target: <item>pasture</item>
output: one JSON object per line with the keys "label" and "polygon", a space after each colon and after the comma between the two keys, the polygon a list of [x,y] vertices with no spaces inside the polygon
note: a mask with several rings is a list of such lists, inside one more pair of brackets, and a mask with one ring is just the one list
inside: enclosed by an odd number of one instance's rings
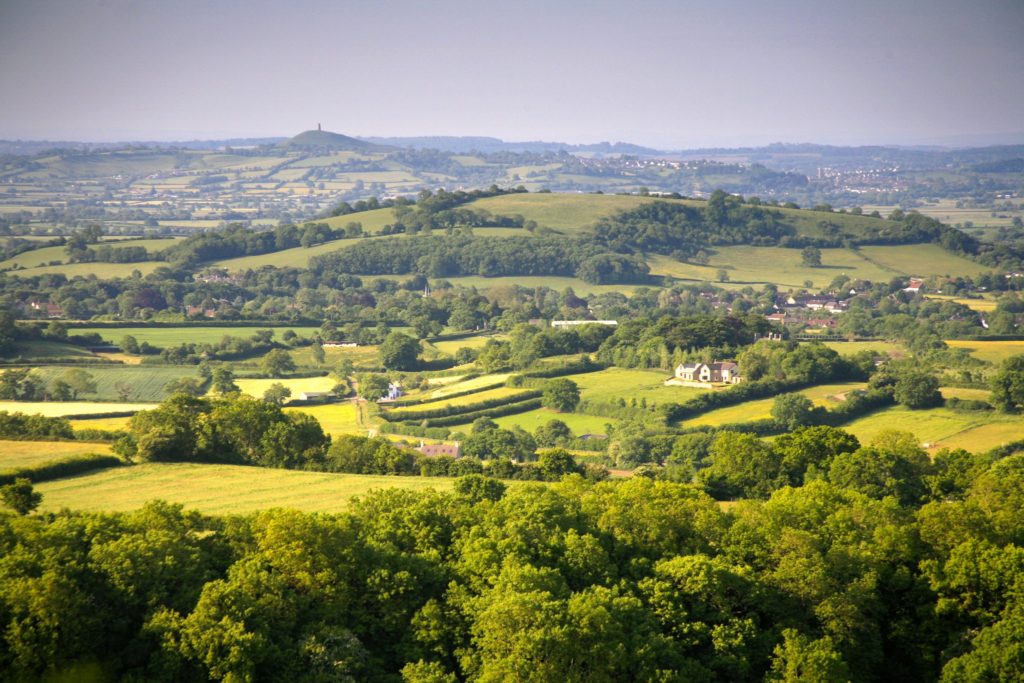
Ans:
{"label": "pasture", "polygon": [[841,355],[853,355],[865,351],[870,351],[874,353],[888,355],[895,358],[899,358],[905,356],[908,352],[905,346],[898,342],[882,341],[824,341],[823,345],[836,351]]}
{"label": "pasture", "polygon": [[601,371],[574,375],[567,378],[576,383],[580,389],[582,399],[610,402],[622,398],[628,403],[633,399],[639,400],[644,399],[649,403],[681,403],[707,391],[706,389],[676,386],[665,386],[664,381],[670,377],[671,373],[661,370],[630,369],[613,367]]}
{"label": "pasture", "polygon": [[[461,276],[443,278],[453,285],[476,288],[478,290],[492,290],[503,287],[524,287],[528,288],[547,287],[560,292],[567,288],[572,288],[576,294],[583,296],[590,294],[617,293],[628,295],[642,285],[620,284],[592,284],[575,277],[553,276],[514,276],[500,277]],[[409,276],[388,276],[392,279],[405,279]]]}
{"label": "pasture", "polygon": [[[608,424],[615,425],[621,421],[614,418],[588,415],[579,413],[562,413],[546,408],[541,408],[526,412],[493,419],[500,427],[508,429],[514,426],[518,426],[532,434],[537,428],[546,424],[553,419],[563,421],[577,437],[582,434],[608,434]],[[465,424],[453,427],[451,431],[462,431],[468,433],[471,425]]]}
{"label": "pasture", "polygon": [[[712,410],[682,422],[682,427],[698,426],[715,426],[760,420],[771,417],[771,410],[775,397],[749,401],[735,405]],[[866,383],[856,382],[847,382],[843,383],[825,384],[805,389],[797,392],[807,397],[817,406],[831,407],[843,400],[846,393],[856,389],[866,389]]]}
{"label": "pasture", "polygon": [[432,346],[442,353],[453,355],[461,348],[466,348],[477,349],[481,348],[491,339],[506,339],[501,335],[478,335],[474,336],[450,340],[444,340],[432,342]]}
{"label": "pasture", "polygon": [[342,512],[353,498],[377,489],[394,488],[447,491],[452,489],[453,479],[441,478],[380,476],[322,473],[240,466],[174,463],[150,463],[103,470],[81,476],[40,483],[35,488],[44,495],[41,510],[55,512],[65,507],[74,510],[111,512],[137,510],[149,500],[162,499],[207,514],[244,514],[271,508],[289,508],[309,512]]}
{"label": "pasture", "polygon": [[167,266],[167,262],[159,261],[145,261],[134,263],[105,263],[97,265],[96,263],[79,263],[37,267],[7,271],[8,275],[18,277],[32,277],[43,275],[61,274],[70,279],[77,277],[89,278],[98,277],[101,272],[104,279],[123,278],[131,277],[136,270],[143,275],[149,274],[160,267]]}
{"label": "pasture", "polygon": [[1,400],[0,405],[0,411],[15,412],[26,414],[38,414],[47,417],[62,417],[117,412],[135,412],[155,408],[157,404],[151,403],[125,403],[103,402],[74,401],[60,402],[36,402]]}
{"label": "pasture", "polygon": [[801,250],[776,247],[728,246],[715,248],[707,265],[683,263],[664,255],[652,255],[647,258],[653,274],[670,276],[678,279],[716,282],[718,269],[726,270],[730,282],[738,284],[774,284],[782,288],[801,288],[807,280],[817,289],[826,288],[836,276],[845,275],[853,279],[864,279],[874,281],[887,281],[898,273],[868,261],[856,251],[848,249],[822,249],[822,267],[809,267],[802,264]]}
{"label": "pasture", "polygon": [[[165,387],[170,382],[183,378],[199,377],[194,366],[130,365],[112,365],[68,366],[43,366],[35,369],[34,373],[48,384],[63,377],[68,372],[75,369],[80,369],[90,374],[97,385],[96,392],[78,397],[106,401],[158,402],[167,396]],[[122,400],[120,388],[124,388],[128,392]]]}
{"label": "pasture", "polygon": [[0,473],[22,468],[36,466],[66,459],[70,457],[94,453],[107,454],[111,452],[110,446],[106,444],[54,441],[56,442],[0,440]]}
{"label": "pasture", "polygon": [[19,358],[27,360],[36,360],[46,362],[54,362],[64,359],[73,359],[80,360],[88,358],[95,358],[96,355],[81,347],[57,342],[43,341],[16,342],[13,352],[9,355],[13,358]]}
{"label": "pasture", "polygon": [[528,220],[533,220],[542,226],[569,233],[579,232],[590,227],[600,218],[612,215],[623,210],[632,209],[655,200],[649,197],[613,195],[554,193],[546,194],[513,194],[479,199],[466,206],[472,209],[484,209],[498,215],[521,215]]}
{"label": "pasture", "polygon": [[473,390],[477,390],[484,387],[504,382],[511,376],[511,373],[494,373],[496,374],[482,375],[474,378],[445,385],[431,392],[430,397],[436,399],[454,394]]}
{"label": "pasture", "polygon": [[348,348],[330,347],[325,349],[325,362],[323,366],[317,365],[313,357],[311,346],[305,346],[291,351],[291,355],[296,364],[301,367],[318,367],[329,368],[335,366],[347,357],[357,367],[375,367],[379,364],[378,351],[378,346],[373,345]]}
{"label": "pasture", "polygon": [[998,365],[1008,358],[1018,355],[1024,354],[1024,341],[981,341],[959,340],[945,340],[948,346],[955,349],[964,349],[977,359]]}
{"label": "pasture", "polygon": [[[69,256],[65,246],[51,246],[24,252],[4,261],[0,261],[0,270],[8,270],[15,267],[28,269],[47,265],[54,261],[65,262]],[[172,246],[183,238],[170,238],[166,239],[146,239],[112,240],[101,243],[114,249],[121,249],[127,247],[143,247],[152,254],[162,251]],[[104,270],[107,266],[116,264],[102,263],[90,263],[94,270]]]}
{"label": "pasture", "polygon": [[300,336],[309,337],[318,332],[320,328],[305,326],[281,326],[277,327],[265,326],[260,327],[250,326],[225,327],[197,325],[183,325],[174,327],[138,326],[92,326],[71,329],[70,334],[99,334],[107,343],[119,345],[125,336],[133,336],[139,343],[146,342],[161,348],[178,346],[184,343],[207,344],[217,344],[226,336],[250,338],[260,330],[271,329],[274,333],[274,339],[280,340],[283,333],[290,329]]}
{"label": "pasture", "polygon": [[913,244],[909,245],[863,246],[858,249],[862,256],[884,268],[903,274],[925,277],[934,275],[945,276],[974,276],[992,269],[952,253],[935,244]]}
{"label": "pasture", "polygon": [[942,407],[925,410],[911,410],[902,406],[893,406],[860,418],[842,427],[852,433],[864,443],[869,442],[882,431],[893,430],[912,432],[922,444],[927,443],[930,450],[946,447],[962,448],[974,452],[982,452],[1024,436],[1024,417],[984,411],[955,411]]}

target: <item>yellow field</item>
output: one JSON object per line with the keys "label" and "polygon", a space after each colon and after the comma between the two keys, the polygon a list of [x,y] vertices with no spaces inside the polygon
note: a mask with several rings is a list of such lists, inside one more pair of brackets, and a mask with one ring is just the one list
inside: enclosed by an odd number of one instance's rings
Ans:
{"label": "yellow field", "polygon": [[944,301],[952,301],[968,307],[975,311],[984,312],[994,311],[999,303],[992,299],[983,298],[979,299],[961,298],[952,296],[936,295],[927,295],[925,298],[933,300]]}
{"label": "yellow field", "polygon": [[449,406],[460,406],[502,398],[508,398],[510,403],[515,401],[514,397],[522,394],[528,390],[522,388],[500,387],[497,388],[450,399],[441,399],[411,406],[395,408],[391,413],[399,416],[406,413],[437,409]]}
{"label": "yellow field", "polygon": [[95,453],[107,454],[111,452],[109,445],[91,443],[71,442],[14,441],[8,440],[0,440],[0,472],[38,465],[61,460],[74,456]]}
{"label": "yellow field", "polygon": [[962,388],[956,387],[943,387],[940,389],[943,398],[957,398],[965,400],[982,400],[986,401],[990,398],[991,392],[987,389]]}
{"label": "yellow field", "polygon": [[1017,355],[1024,354],[1024,341],[978,341],[956,340],[946,340],[947,345],[953,348],[960,348],[967,349],[973,357],[998,365],[1008,358]]}
{"label": "yellow field", "polygon": [[237,379],[236,383],[242,393],[255,397],[260,398],[271,385],[279,383],[292,391],[291,398],[296,400],[301,392],[320,392],[329,391],[337,384],[337,380],[330,377],[311,377],[309,378],[275,379]]}
{"label": "yellow field", "polygon": [[36,489],[43,494],[42,511],[56,511],[62,508],[87,511],[127,511],[137,509],[150,500],[161,499],[209,514],[242,514],[275,507],[291,508],[308,512],[341,512],[351,500],[374,489],[393,488],[451,490],[453,480],[445,478],[376,476],[320,473],[238,466],[173,463],[151,463],[103,470],[91,474],[37,484]]}
{"label": "yellow field", "polygon": [[103,269],[98,271],[98,265],[94,263],[80,263],[61,265],[37,267],[18,270],[7,271],[8,275],[19,277],[32,277],[49,274],[62,274],[70,279],[79,276],[85,277],[94,276],[99,277],[100,272],[104,278],[125,278],[130,277],[136,269],[145,276],[160,267],[168,264],[162,261],[147,261],[134,263],[107,263],[99,264]]}
{"label": "yellow field", "polygon": [[367,429],[359,423],[358,412],[358,407],[352,400],[347,402],[305,407],[294,407],[286,408],[285,412],[301,412],[311,415],[319,421],[324,431],[329,434],[352,434],[365,435]]}
{"label": "yellow field", "polygon": [[480,335],[453,340],[448,340],[433,342],[432,345],[441,352],[452,355],[460,348],[465,348],[478,349],[483,347],[489,339],[504,339],[507,338],[501,335],[478,336]]}
{"label": "yellow field", "polygon": [[[775,398],[767,398],[758,400],[749,401],[736,405],[712,410],[681,423],[685,427],[707,425],[714,426],[759,420],[771,417],[771,409]],[[845,393],[857,389],[864,389],[868,385],[858,382],[849,382],[815,386],[798,392],[810,398],[815,405],[824,406],[833,406],[840,401]]]}
{"label": "yellow field", "polygon": [[70,420],[72,428],[77,431],[88,429],[93,429],[110,431],[125,430],[131,418],[129,417],[115,417],[111,418],[103,418],[79,420]]}
{"label": "yellow field", "polygon": [[19,412],[26,414],[37,414],[49,417],[60,417],[72,415],[136,411],[154,408],[156,404],[146,403],[114,403],[77,401],[59,402],[34,402],[12,401],[0,401],[0,411]]}

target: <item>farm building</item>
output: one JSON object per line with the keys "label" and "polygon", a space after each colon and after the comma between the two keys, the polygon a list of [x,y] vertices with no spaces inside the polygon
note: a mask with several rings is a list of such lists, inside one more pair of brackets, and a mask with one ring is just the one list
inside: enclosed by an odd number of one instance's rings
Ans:
{"label": "farm building", "polygon": [[681,364],[676,367],[674,377],[670,379],[666,383],[707,387],[714,384],[737,384],[742,381],[739,366],[735,362],[729,361],[722,362]]}
{"label": "farm building", "polygon": [[334,393],[327,391],[310,391],[306,392],[301,392],[297,398],[301,401],[325,401],[332,397]]}
{"label": "farm building", "polygon": [[551,320],[551,327],[559,328],[564,327],[569,327],[590,324],[594,324],[612,326],[617,326],[617,321],[613,320]]}
{"label": "farm building", "polygon": [[457,458],[461,456],[461,445],[458,441],[454,443],[422,444],[415,449],[422,454],[429,457],[448,456]]}

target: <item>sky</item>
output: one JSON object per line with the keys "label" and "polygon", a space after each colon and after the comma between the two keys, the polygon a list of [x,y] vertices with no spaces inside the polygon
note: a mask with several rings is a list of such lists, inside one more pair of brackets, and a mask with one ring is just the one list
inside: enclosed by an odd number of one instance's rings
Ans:
{"label": "sky", "polygon": [[97,141],[202,139],[289,136],[322,123],[324,129],[359,136],[484,135],[515,141],[543,140],[573,143],[625,141],[666,149],[796,142],[832,144],[987,144],[1024,141],[1024,0],[643,0],[608,2],[601,0],[409,1],[397,0],[0,0],[0,138]]}

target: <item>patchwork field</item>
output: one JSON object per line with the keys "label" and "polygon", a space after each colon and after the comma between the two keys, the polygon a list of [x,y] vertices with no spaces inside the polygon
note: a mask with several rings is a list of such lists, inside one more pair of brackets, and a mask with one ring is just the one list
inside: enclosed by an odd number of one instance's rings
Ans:
{"label": "patchwork field", "polygon": [[[745,402],[737,405],[712,410],[682,422],[682,426],[686,427],[707,425],[714,426],[765,419],[771,417],[771,409],[775,398],[767,398]],[[830,407],[843,400],[845,393],[853,390],[866,388],[866,383],[856,382],[846,382],[820,385],[797,392],[808,397],[816,405]]]}
{"label": "patchwork field", "polygon": [[975,358],[998,365],[1011,356],[1024,354],[1024,341],[978,341],[956,340],[946,340],[947,345],[953,348],[960,348],[965,349]]}
{"label": "patchwork field", "polygon": [[449,399],[443,399],[405,407],[398,407],[388,412],[399,417],[405,413],[412,413],[443,408],[451,406],[462,406],[497,399],[508,399],[508,402],[515,402],[517,396],[523,395],[527,390],[522,388],[501,387]]}
{"label": "patchwork field", "polygon": [[71,370],[80,369],[90,374],[97,385],[97,392],[78,397],[99,401],[122,401],[119,384],[127,390],[126,400],[134,402],[158,402],[167,396],[165,388],[168,383],[179,379],[199,377],[194,366],[126,365],[100,365],[96,366],[42,366],[33,371],[47,384],[64,377]]}
{"label": "patchwork field", "polygon": [[454,394],[478,389],[506,381],[511,375],[511,373],[494,373],[496,374],[483,375],[470,379],[445,385],[431,392],[430,395],[433,398],[440,398]]}
{"label": "patchwork field", "polygon": [[901,406],[894,406],[863,417],[850,423],[842,428],[854,434],[863,442],[868,442],[883,430],[896,430],[913,432],[921,442],[929,444],[929,449],[933,450],[944,447],[959,447],[974,452],[982,452],[1010,441],[1024,437],[1024,417],[985,412],[960,412],[942,408],[914,411]]}
{"label": "patchwork field", "polygon": [[88,414],[119,412],[133,412],[155,408],[155,403],[124,403],[102,402],[73,401],[63,402],[31,402],[2,400],[0,404],[0,411],[17,412],[28,414],[37,414],[49,417],[61,417]]}
{"label": "patchwork field", "polygon": [[111,452],[109,444],[102,444],[58,441],[54,442],[0,440],[0,472],[8,471],[53,462],[80,455],[96,453],[106,454]]}
{"label": "patchwork field", "polygon": [[320,473],[238,466],[166,463],[151,463],[103,470],[91,474],[37,484],[36,489],[43,494],[42,511],[56,511],[63,508],[86,511],[125,511],[137,509],[150,500],[161,499],[209,514],[243,514],[276,507],[289,508],[310,512],[340,512],[356,497],[375,489],[392,488],[451,490],[453,480],[445,478],[376,476]]}
{"label": "patchwork field", "polygon": [[159,347],[179,346],[184,343],[218,343],[226,336],[246,338],[252,337],[259,330],[271,329],[274,333],[274,338],[280,340],[283,333],[290,329],[300,336],[309,337],[319,331],[318,327],[303,326],[255,327],[251,326],[223,327],[195,325],[183,325],[174,327],[124,326],[102,326],[75,328],[69,332],[73,334],[99,334],[106,342],[117,345],[127,336],[133,336],[140,344],[144,341]]}

